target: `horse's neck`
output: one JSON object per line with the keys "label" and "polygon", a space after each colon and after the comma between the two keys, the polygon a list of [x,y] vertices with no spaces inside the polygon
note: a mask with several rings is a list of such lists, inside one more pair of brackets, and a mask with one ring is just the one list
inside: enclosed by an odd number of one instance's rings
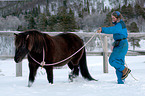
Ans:
{"label": "horse's neck", "polygon": [[45,48],[44,48],[46,52],[44,53],[51,55],[49,54],[53,55],[55,51],[55,46],[54,41],[52,37],[48,35],[45,35],[44,38],[44,44]]}
{"label": "horse's neck", "polygon": [[54,41],[52,37],[48,35],[45,35],[43,36],[44,40],[44,44],[48,47],[52,47],[53,49],[54,45]]}

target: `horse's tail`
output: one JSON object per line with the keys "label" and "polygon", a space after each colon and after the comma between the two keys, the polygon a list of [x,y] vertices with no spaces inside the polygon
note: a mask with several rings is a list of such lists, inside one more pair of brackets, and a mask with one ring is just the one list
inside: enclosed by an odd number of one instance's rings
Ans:
{"label": "horse's tail", "polygon": [[79,64],[81,73],[82,75],[85,79],[99,81],[94,79],[95,78],[92,78],[88,70],[86,58],[86,52],[84,47],[84,51],[81,59],[80,60]]}

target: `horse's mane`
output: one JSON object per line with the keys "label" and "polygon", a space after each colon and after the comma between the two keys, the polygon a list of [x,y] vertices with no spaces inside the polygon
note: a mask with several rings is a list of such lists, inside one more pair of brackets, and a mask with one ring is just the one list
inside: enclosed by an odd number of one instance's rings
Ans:
{"label": "horse's mane", "polygon": [[35,51],[37,53],[41,53],[44,46],[47,51],[47,47],[46,49],[47,46],[45,45],[51,43],[49,42],[45,42],[47,41],[44,39],[48,38],[46,39],[50,39],[52,38],[48,35],[40,32],[41,31],[35,30],[29,30],[25,31],[19,34],[21,34],[21,35],[19,39],[26,40],[28,40],[28,49],[31,50]]}

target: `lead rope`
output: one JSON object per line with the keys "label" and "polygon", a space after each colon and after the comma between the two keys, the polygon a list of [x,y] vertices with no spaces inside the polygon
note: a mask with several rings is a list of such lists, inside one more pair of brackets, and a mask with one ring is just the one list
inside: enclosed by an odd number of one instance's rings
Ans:
{"label": "lead rope", "polygon": [[[135,80],[137,81],[139,80],[135,78],[132,73],[130,73],[131,77]],[[126,67],[128,67],[127,63],[125,62]]]}
{"label": "lead rope", "polygon": [[43,61],[41,62],[42,68],[41,66],[41,70],[45,64],[44,58],[45,60],[45,55],[44,46],[43,48]]}
{"label": "lead rope", "polygon": [[[100,34],[99,32],[99,36],[101,43],[103,50],[104,50],[102,39]],[[134,80],[139,81],[132,75],[134,74],[130,73],[131,76]],[[128,67],[127,63],[125,62],[126,67]]]}
{"label": "lead rope", "polygon": [[56,65],[65,61],[69,59],[75,55],[80,51],[92,40],[95,35],[96,35],[97,31],[93,34],[93,36],[86,42],[88,43],[86,43],[77,51],[73,54],[67,58],[57,62],[50,64],[45,64],[44,58],[45,60],[45,55],[44,46],[43,49],[43,61],[40,63],[36,60],[29,54],[29,55],[33,60],[34,61],[40,65],[41,65],[43,69],[43,66],[51,66]]}

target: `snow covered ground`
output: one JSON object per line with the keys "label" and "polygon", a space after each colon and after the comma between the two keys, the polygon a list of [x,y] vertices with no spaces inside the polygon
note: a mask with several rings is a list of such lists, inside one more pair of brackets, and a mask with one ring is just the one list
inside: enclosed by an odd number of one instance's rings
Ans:
{"label": "snow covered ground", "polygon": [[27,87],[29,70],[28,69],[28,61],[25,59],[22,64],[23,64],[23,76],[21,77],[16,77],[15,74],[15,67],[16,65],[13,59],[0,60],[0,96],[145,96],[145,56],[127,56],[126,58],[126,62],[131,70],[134,77],[138,79],[138,81],[136,81],[129,75],[127,79],[126,78],[126,83],[123,85],[116,84],[116,77],[114,69],[109,65],[108,64],[109,69],[109,73],[103,73],[103,67],[102,56],[87,56],[87,61],[90,73],[94,78],[100,80],[98,81],[88,81],[84,80],[80,75],[74,82],[69,82],[68,77],[68,75],[70,71],[66,65],[64,68],[60,69],[54,69],[54,84],[52,85],[47,82],[45,70],[40,68],[37,73],[36,79],[32,87]]}

